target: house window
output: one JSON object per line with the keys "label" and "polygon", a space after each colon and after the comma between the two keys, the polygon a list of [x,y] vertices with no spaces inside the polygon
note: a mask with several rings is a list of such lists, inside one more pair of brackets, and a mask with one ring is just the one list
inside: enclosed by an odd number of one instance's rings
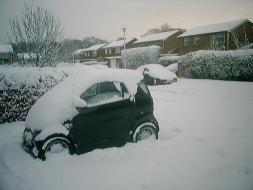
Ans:
{"label": "house window", "polygon": [[121,49],[122,48],[118,47],[116,48],[115,49],[115,54],[120,54],[121,53]]}
{"label": "house window", "polygon": [[190,46],[191,42],[191,39],[189,38],[184,38],[183,41],[183,45],[186,46]]}
{"label": "house window", "polygon": [[112,54],[112,49],[110,47],[108,50],[108,54]]}
{"label": "house window", "polygon": [[202,41],[202,38],[199,36],[195,36],[194,39],[194,45],[197,46],[201,45]]}
{"label": "house window", "polygon": [[106,48],[105,51],[105,55],[108,55],[112,53],[112,52],[111,48]]}
{"label": "house window", "polygon": [[95,57],[97,56],[97,51],[92,51],[92,56]]}
{"label": "house window", "polygon": [[225,48],[225,33],[221,33],[217,34],[214,34],[210,36],[210,45],[212,49],[224,50]]}

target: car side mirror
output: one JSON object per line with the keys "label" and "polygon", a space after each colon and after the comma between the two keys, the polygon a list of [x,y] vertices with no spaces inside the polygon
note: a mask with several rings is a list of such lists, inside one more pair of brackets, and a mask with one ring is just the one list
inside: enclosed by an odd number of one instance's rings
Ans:
{"label": "car side mirror", "polygon": [[78,109],[86,108],[87,106],[87,102],[84,100],[78,97],[73,97],[73,105]]}
{"label": "car side mirror", "polygon": [[132,95],[130,95],[129,98],[130,101],[133,102],[135,101],[135,97]]}

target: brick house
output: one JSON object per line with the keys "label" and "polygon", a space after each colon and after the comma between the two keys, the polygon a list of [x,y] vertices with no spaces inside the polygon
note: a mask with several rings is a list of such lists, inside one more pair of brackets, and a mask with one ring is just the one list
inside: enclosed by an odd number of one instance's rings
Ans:
{"label": "brick house", "polygon": [[0,44],[0,64],[2,64],[12,62],[13,58],[13,52],[12,45],[8,44]]}
{"label": "brick house", "polygon": [[222,50],[231,50],[239,48],[239,47],[253,42],[253,23],[246,19],[244,20],[238,20],[215,24],[203,26],[199,26],[191,29],[177,37],[181,40],[181,54],[185,54],[189,52],[194,52],[194,51],[211,49]]}
{"label": "brick house", "polygon": [[[104,58],[108,60],[108,64],[110,68],[121,68],[123,67],[121,59],[121,52],[124,48],[124,40],[122,39],[118,40],[113,41],[102,48],[104,52]],[[134,46],[133,44],[136,39],[137,38],[131,38],[133,39],[129,39],[125,40],[125,46],[126,49],[133,48]]]}
{"label": "brick house", "polygon": [[82,49],[76,51],[76,55],[78,55],[78,60],[79,58],[80,62],[82,62],[94,60],[101,60],[104,56],[104,52],[102,48],[103,47],[106,45],[105,43],[103,44],[97,44],[92,46],[88,48]]}
{"label": "brick house", "polygon": [[161,52],[162,54],[171,53],[180,53],[180,51],[181,43],[179,38],[176,38],[183,33],[179,30],[174,30],[172,31],[164,32],[146,35],[138,38],[137,41],[134,42],[135,47],[145,47],[154,45],[162,47],[161,48]]}

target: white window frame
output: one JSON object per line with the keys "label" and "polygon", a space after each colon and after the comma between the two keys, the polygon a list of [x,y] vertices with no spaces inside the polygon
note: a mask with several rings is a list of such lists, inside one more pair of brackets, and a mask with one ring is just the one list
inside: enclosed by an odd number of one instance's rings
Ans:
{"label": "white window frame", "polygon": [[108,54],[111,55],[112,53],[112,48],[108,48]]}
{"label": "white window frame", "polygon": [[120,54],[121,52],[121,48],[120,47],[116,47],[115,50],[115,54]]}
{"label": "white window frame", "polygon": [[191,44],[191,38],[190,37],[187,37],[183,38],[183,46],[186,47],[190,46]]}
{"label": "white window frame", "polygon": [[95,50],[93,51],[92,52],[92,56],[95,57],[97,56],[97,51]]}
{"label": "white window frame", "polygon": [[201,45],[202,41],[202,37],[200,36],[195,36],[194,39],[194,45],[197,46]]}
{"label": "white window frame", "polygon": [[216,47],[217,49],[224,50],[225,48],[226,42],[225,33],[218,33],[216,34],[212,34],[210,37],[210,43],[211,47]]}

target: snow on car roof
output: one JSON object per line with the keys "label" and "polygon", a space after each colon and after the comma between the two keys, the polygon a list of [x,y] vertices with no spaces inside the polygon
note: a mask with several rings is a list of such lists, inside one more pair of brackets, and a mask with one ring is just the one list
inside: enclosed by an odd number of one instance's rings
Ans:
{"label": "snow on car roof", "polygon": [[174,31],[163,32],[161,33],[151,34],[138,38],[137,41],[133,42],[136,43],[134,44],[143,42],[158,41],[163,40],[163,41],[170,37],[180,31],[178,30],[172,30]]}
{"label": "snow on car roof", "polygon": [[12,46],[9,44],[0,44],[0,53],[12,53],[13,51]]}
{"label": "snow on car roof", "polygon": [[196,35],[202,34],[213,33],[229,31],[233,30],[235,28],[243,23],[249,21],[246,19],[244,20],[238,20],[232,21],[221,23],[209,25],[195,27],[189,30],[188,30],[184,33],[177,37],[184,37]]}
{"label": "snow on car roof", "polygon": [[[107,45],[102,48],[120,47],[123,47],[124,45],[124,40],[116,40],[114,41],[113,41]],[[126,39],[125,42],[126,44],[132,41],[133,40],[135,39],[133,38],[129,38],[131,39]]]}
{"label": "snow on car roof", "polygon": [[80,95],[92,85],[100,82],[109,81],[115,81],[124,82],[130,94],[135,95],[137,91],[137,83],[143,79],[143,75],[139,72],[131,70],[113,69],[102,69],[98,70],[92,69],[85,69],[75,73],[54,87],[46,93],[33,105],[28,113],[26,120],[26,127],[41,130],[45,128],[61,124],[65,121],[70,120],[79,113],[75,107],[81,107],[86,104],[81,98],[80,100]]}
{"label": "snow on car roof", "polygon": [[175,74],[168,70],[164,67],[162,65],[156,64],[146,64],[148,65],[143,65],[137,68],[137,70],[141,71],[142,73],[146,67],[149,71],[148,70],[148,74],[151,76],[155,78],[158,78],[164,80],[173,79],[178,77]]}

